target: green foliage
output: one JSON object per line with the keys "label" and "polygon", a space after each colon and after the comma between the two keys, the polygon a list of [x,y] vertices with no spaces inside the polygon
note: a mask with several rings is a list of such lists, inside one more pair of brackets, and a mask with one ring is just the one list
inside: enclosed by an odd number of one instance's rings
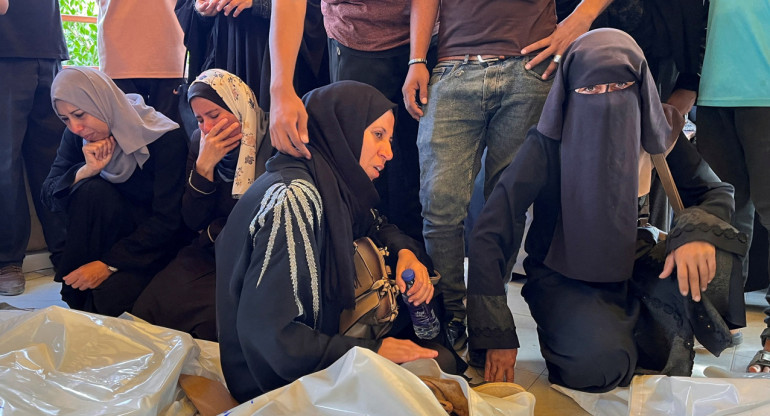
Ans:
{"label": "green foliage", "polygon": [[[96,24],[73,22],[63,22],[63,28],[69,52],[70,60],[62,63],[65,65],[76,65],[99,66],[98,55],[96,47],[97,39],[97,28]],[[97,0],[59,0],[60,4],[61,13],[65,14],[81,16],[92,16],[94,17],[98,15],[98,5]]]}

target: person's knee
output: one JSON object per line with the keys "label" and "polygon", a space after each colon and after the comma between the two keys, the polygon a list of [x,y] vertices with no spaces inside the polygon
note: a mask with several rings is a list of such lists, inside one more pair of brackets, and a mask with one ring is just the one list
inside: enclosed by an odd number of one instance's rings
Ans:
{"label": "person's knee", "polygon": [[601,350],[596,350],[579,358],[572,358],[565,362],[558,364],[548,363],[549,378],[552,383],[558,384],[572,389],[594,393],[605,392],[619,386],[627,386],[632,378],[636,362],[631,352],[623,348],[614,348],[610,346]]}

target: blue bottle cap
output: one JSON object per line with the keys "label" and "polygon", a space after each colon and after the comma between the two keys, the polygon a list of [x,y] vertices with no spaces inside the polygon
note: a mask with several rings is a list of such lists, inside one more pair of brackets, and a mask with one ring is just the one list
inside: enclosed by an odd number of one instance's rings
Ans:
{"label": "blue bottle cap", "polygon": [[407,269],[403,271],[401,276],[404,281],[406,282],[410,282],[414,280],[415,278],[415,274],[413,270],[411,269]]}

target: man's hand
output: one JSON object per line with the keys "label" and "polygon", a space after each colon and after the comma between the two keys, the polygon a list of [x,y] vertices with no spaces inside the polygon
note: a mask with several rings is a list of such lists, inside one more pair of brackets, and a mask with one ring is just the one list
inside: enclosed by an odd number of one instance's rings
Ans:
{"label": "man's hand", "polygon": [[517,353],[517,349],[488,349],[486,353],[485,374],[484,379],[488,382],[497,382],[501,381],[514,382],[514,368],[516,363]]}
{"label": "man's hand", "polygon": [[[554,32],[549,36],[525,47],[520,52],[525,55],[543,48],[543,50],[528,62],[525,67],[530,70],[547,59],[551,59],[556,55],[563,55],[567,48],[575,39],[589,30],[594,18],[583,12],[578,8],[558,25]],[[546,80],[555,72],[559,64],[555,62],[551,62],[547,69],[543,72],[542,79]]]}
{"label": "man's hand", "polygon": [[380,347],[376,353],[388,359],[397,364],[408,362],[423,358],[437,358],[438,352],[434,350],[421,347],[410,340],[405,340],[388,337],[383,340]]}
{"label": "man's hand", "polygon": [[674,90],[667,101],[667,103],[673,106],[684,116],[688,114],[692,108],[695,103],[697,96],[696,92],[694,91],[683,89]]}
{"label": "man's hand", "polygon": [[231,137],[230,136],[233,132],[240,127],[240,123],[234,122],[227,126],[228,120],[222,119],[215,125],[211,129],[208,134],[201,133],[201,137],[199,147],[199,154],[197,158],[195,167],[197,172],[202,176],[206,177],[210,181],[214,182],[214,171],[216,166],[228,153],[239,145],[242,137],[242,132]]}
{"label": "man's hand", "polygon": [[421,106],[428,104],[428,86],[430,75],[426,65],[417,63],[410,66],[402,90],[403,97],[406,109],[413,118],[418,121],[424,114]]}
{"label": "man's hand", "polygon": [[274,148],[281,152],[297,157],[303,157],[307,159],[311,159],[311,155],[305,144],[309,142],[307,127],[308,116],[303,103],[300,98],[296,95],[293,90],[280,93],[271,93],[270,129],[271,143]]}
{"label": "man's hand", "polygon": [[419,305],[424,302],[429,303],[432,298],[434,291],[433,285],[431,284],[427,268],[419,261],[412,251],[405,249],[401,249],[398,254],[399,258],[397,263],[396,274],[396,283],[403,294],[406,289],[406,285],[401,276],[406,269],[412,269],[415,274],[414,284],[410,290],[406,293],[409,298],[409,301],[415,305]]}
{"label": "man's hand", "polygon": [[106,264],[100,261],[94,261],[84,265],[73,271],[63,278],[64,283],[71,286],[74,289],[84,290],[96,288],[109,277],[113,273],[108,269]]}
{"label": "man's hand", "polygon": [[694,241],[681,246],[669,254],[666,259],[663,270],[659,277],[666,278],[670,276],[676,265],[680,293],[684,296],[691,292],[693,301],[699,302],[701,298],[701,292],[705,291],[708,285],[715,276],[716,270],[715,248],[712,244],[701,241]]}

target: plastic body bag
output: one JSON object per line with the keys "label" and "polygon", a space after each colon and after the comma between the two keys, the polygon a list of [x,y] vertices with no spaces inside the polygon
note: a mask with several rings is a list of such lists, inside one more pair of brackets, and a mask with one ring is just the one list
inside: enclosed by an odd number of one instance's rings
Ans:
{"label": "plastic body bag", "polygon": [[629,416],[663,415],[680,416],[723,416],[728,415],[757,416],[770,414],[770,380],[742,378],[723,379],[654,376],[637,376],[632,380]]}
{"label": "plastic body bag", "polygon": [[[202,362],[198,345],[189,334],[144,323],[65,309],[53,306],[36,312],[0,314],[0,415],[147,415],[170,414],[181,415],[194,414],[195,410],[178,387],[179,373],[202,375],[221,381],[221,369],[218,373],[218,354]],[[203,344],[208,352],[209,345]]]}
{"label": "plastic body bag", "polygon": [[363,414],[370,415],[418,415],[434,416],[446,413],[433,394],[417,376],[429,376],[455,380],[459,382],[469,402],[469,415],[530,416],[534,414],[535,397],[527,392],[520,392],[507,397],[500,398],[473,391],[463,378],[442,373],[434,360],[420,360],[399,366],[369,350],[355,347],[326,369],[303,377],[288,385],[259,396],[223,414],[227,416],[280,415],[311,414],[316,415]]}

